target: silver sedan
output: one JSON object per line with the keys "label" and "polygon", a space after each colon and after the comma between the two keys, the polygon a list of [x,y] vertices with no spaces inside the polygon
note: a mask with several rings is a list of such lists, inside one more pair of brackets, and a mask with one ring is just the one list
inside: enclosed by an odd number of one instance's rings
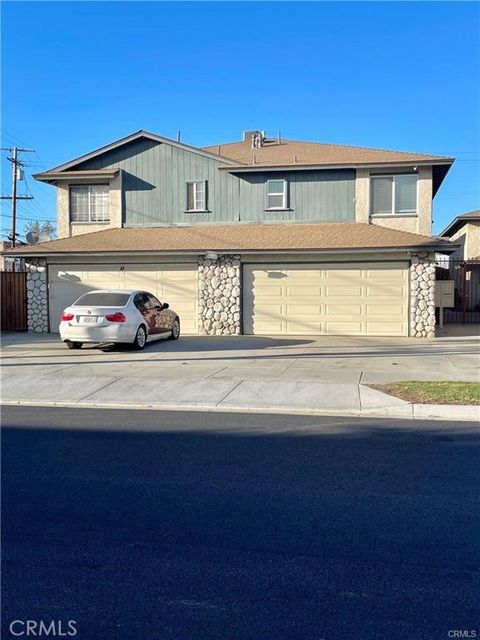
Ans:
{"label": "silver sedan", "polygon": [[137,349],[143,349],[146,343],[160,338],[178,339],[180,335],[180,319],[166,302],[162,303],[149,292],[137,290],[110,290],[95,290],[84,294],[62,312],[59,328],[61,339],[71,349],[80,349],[84,343],[123,343],[130,344]]}

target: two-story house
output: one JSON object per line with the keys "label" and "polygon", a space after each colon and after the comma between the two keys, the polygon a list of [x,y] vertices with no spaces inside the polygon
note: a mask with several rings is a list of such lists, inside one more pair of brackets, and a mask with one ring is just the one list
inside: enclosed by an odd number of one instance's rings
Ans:
{"label": "two-story house", "polygon": [[470,322],[478,322],[480,318],[480,210],[474,210],[456,216],[444,230],[441,235],[455,242],[458,248],[443,262],[443,266],[448,268],[450,278],[455,281],[455,310],[447,312],[447,318],[452,317],[458,321],[459,317],[465,322],[469,313]]}
{"label": "two-story house", "polygon": [[140,131],[34,177],[57,187],[59,240],[15,249],[15,253],[28,258],[30,268],[28,290],[30,329],[40,331],[56,331],[62,309],[87,290],[98,288],[142,288],[168,302],[180,314],[183,332],[220,335],[251,334],[336,334],[378,336],[433,336],[435,321],[434,294],[434,252],[449,253],[456,248],[448,240],[432,236],[432,200],[454,160],[449,157],[269,138],[256,131],[245,132],[242,141],[197,148],[144,131]]}

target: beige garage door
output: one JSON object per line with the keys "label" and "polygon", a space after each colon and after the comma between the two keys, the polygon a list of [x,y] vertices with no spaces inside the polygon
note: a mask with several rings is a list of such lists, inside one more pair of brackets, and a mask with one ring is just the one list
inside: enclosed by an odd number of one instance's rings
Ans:
{"label": "beige garage door", "polygon": [[151,292],[163,302],[167,302],[180,315],[183,333],[198,333],[198,305],[197,264],[143,265],[140,269],[130,265],[110,264],[106,265],[96,264],[73,265],[65,264],[49,266],[50,325],[53,332],[57,332],[59,320],[62,310],[85,292],[95,289],[117,288],[122,289],[141,289]]}
{"label": "beige garage door", "polygon": [[297,334],[312,335],[319,334],[393,336],[408,336],[408,263],[397,262],[393,263],[362,263],[299,265],[292,264],[272,265],[246,265],[244,269],[244,329],[246,334]]}

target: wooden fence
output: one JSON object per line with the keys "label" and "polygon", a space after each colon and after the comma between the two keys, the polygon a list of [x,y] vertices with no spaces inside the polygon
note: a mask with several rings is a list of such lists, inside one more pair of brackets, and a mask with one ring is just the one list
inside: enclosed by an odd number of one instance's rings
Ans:
{"label": "wooden fence", "polygon": [[0,274],[1,298],[1,330],[27,331],[27,305],[26,272],[10,272],[2,271]]}

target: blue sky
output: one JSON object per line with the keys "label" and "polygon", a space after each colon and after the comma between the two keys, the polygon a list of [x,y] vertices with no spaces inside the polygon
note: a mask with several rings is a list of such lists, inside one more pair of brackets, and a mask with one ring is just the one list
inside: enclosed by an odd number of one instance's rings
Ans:
{"label": "blue sky", "polygon": [[[480,103],[479,4],[471,2],[334,3],[246,2],[2,2],[2,146],[21,145],[36,148],[36,154],[25,154],[28,175],[51,167],[142,128],[173,138],[180,128],[183,141],[197,146],[237,140],[244,129],[264,129],[271,135],[281,129],[282,137],[452,155],[457,158],[434,203],[434,230],[439,233],[453,216],[480,206],[480,150],[479,121]],[[27,187],[36,199],[20,203],[19,219],[55,219],[55,189],[27,178]],[[9,164],[2,155],[2,193],[10,193]],[[2,238],[10,225],[9,203],[2,201]]]}

